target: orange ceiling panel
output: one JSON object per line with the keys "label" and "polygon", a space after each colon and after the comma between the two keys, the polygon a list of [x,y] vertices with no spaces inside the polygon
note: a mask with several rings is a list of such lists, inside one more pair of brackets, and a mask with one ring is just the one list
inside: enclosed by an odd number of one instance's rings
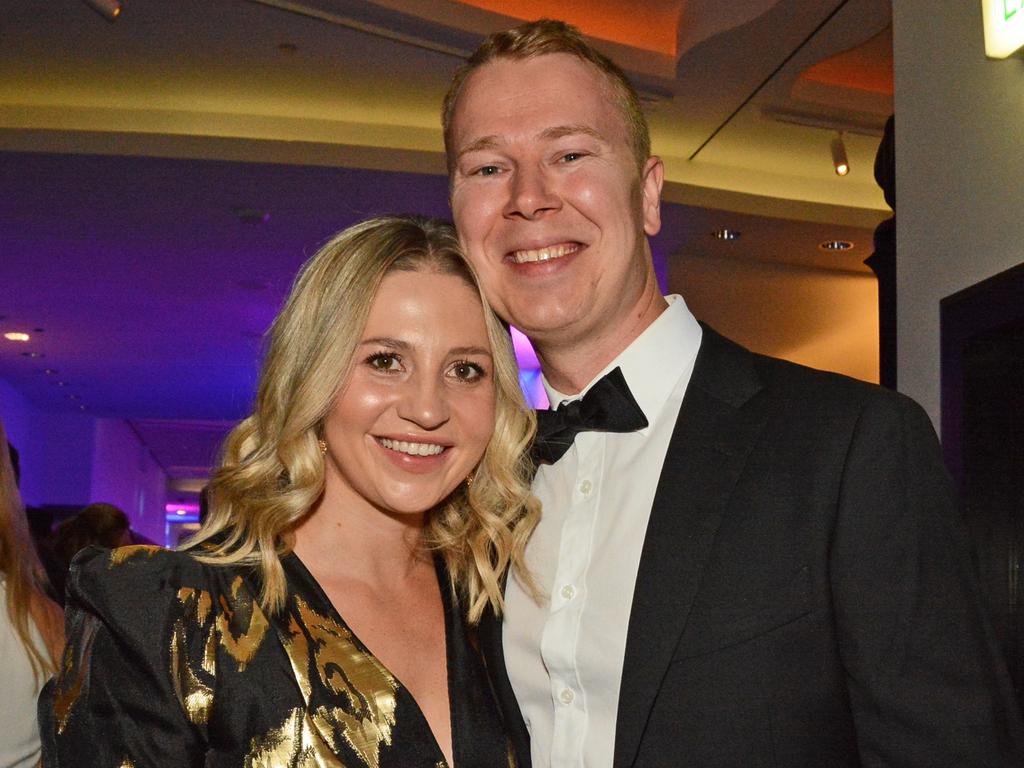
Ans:
{"label": "orange ceiling panel", "polygon": [[859,46],[824,60],[806,70],[800,75],[800,79],[834,86],[857,89],[891,96],[894,92],[893,75],[892,30],[890,27]]}
{"label": "orange ceiling panel", "polygon": [[588,36],[674,57],[676,53],[678,26],[684,0],[659,0],[636,4],[610,0],[520,0],[460,0],[465,4],[488,11],[523,20],[546,18],[560,19],[573,24]]}

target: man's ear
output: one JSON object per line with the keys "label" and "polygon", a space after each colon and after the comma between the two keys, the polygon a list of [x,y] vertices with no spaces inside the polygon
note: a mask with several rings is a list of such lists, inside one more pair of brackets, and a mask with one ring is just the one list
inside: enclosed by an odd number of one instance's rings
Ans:
{"label": "man's ear", "polygon": [[664,177],[664,164],[658,156],[651,156],[644,164],[641,179],[642,209],[644,228],[645,233],[649,236],[653,236],[659,232],[661,227],[660,206],[660,198]]}

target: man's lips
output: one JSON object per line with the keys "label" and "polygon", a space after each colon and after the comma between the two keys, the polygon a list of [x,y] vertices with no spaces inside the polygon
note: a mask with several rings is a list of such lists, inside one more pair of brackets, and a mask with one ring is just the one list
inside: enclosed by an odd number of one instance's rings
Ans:
{"label": "man's lips", "polygon": [[556,260],[577,252],[584,246],[578,242],[562,242],[535,248],[513,250],[509,252],[508,256],[515,264],[523,264]]}

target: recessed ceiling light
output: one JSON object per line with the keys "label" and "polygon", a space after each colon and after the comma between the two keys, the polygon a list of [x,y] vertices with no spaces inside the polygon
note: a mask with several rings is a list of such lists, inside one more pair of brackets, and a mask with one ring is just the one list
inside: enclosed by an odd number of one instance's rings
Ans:
{"label": "recessed ceiling light", "polygon": [[270,216],[269,212],[257,208],[247,207],[233,207],[232,212],[241,222],[249,224],[258,224],[263,223],[269,220]]}
{"label": "recessed ceiling light", "polygon": [[22,342],[28,342],[30,339],[30,334],[23,332],[8,332],[4,334],[4,338],[11,341]]}
{"label": "recessed ceiling light", "polygon": [[819,243],[819,248],[823,250],[834,251],[844,251],[852,249],[856,246],[852,241],[838,240],[831,240]]}
{"label": "recessed ceiling light", "polygon": [[66,381],[58,381],[53,383],[54,386],[61,387],[61,388],[69,386],[69,383]]}
{"label": "recessed ceiling light", "polygon": [[34,359],[43,358],[45,354],[38,352],[25,352],[21,353],[22,356]]}
{"label": "recessed ceiling light", "polygon": [[55,375],[59,373],[60,372],[56,369],[48,368],[44,370],[44,374],[49,375]]}
{"label": "recessed ceiling light", "polygon": [[79,395],[74,394],[70,394],[67,396],[69,400],[76,401],[80,400],[81,399]]}
{"label": "recessed ceiling light", "polygon": [[711,235],[717,239],[728,241],[732,241],[738,239],[742,234],[740,231],[724,228],[712,231]]}

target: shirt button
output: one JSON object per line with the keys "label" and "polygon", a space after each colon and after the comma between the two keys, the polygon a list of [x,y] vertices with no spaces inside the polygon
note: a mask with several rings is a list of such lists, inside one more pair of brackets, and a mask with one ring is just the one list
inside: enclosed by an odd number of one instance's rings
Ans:
{"label": "shirt button", "polygon": [[580,492],[584,495],[589,495],[593,488],[593,484],[588,480],[584,480],[580,483],[579,488]]}
{"label": "shirt button", "polygon": [[567,584],[562,587],[560,591],[561,596],[566,600],[572,600],[576,593],[575,587],[571,584]]}
{"label": "shirt button", "polygon": [[575,697],[574,692],[568,688],[564,688],[559,694],[559,698],[562,703],[567,705],[572,703]]}

